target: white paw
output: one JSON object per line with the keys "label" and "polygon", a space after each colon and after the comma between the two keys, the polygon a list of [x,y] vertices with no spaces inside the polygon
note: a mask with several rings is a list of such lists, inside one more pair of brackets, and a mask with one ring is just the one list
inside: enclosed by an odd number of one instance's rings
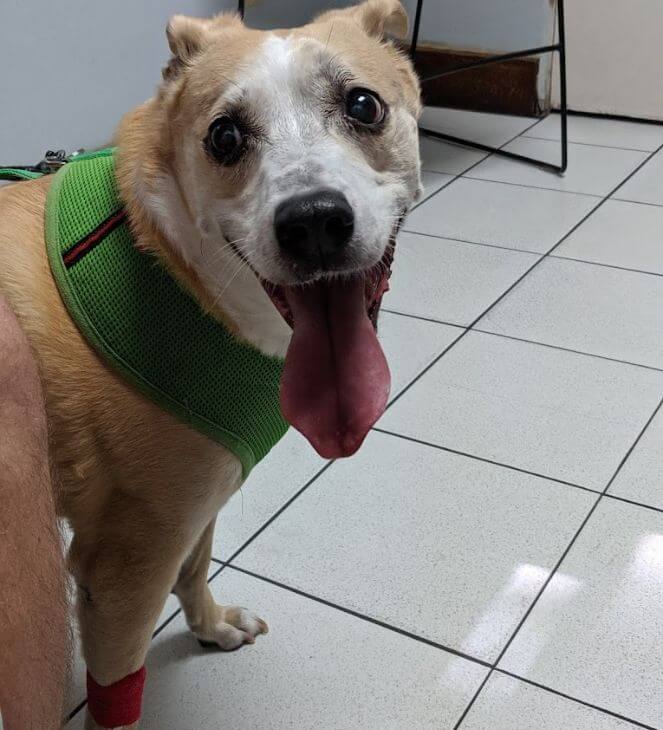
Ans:
{"label": "white paw", "polygon": [[216,645],[224,651],[231,651],[237,649],[245,644],[253,644],[258,635],[268,633],[268,627],[266,623],[252,612],[245,608],[232,606],[223,607],[218,606],[220,618],[215,625],[204,631],[196,631],[195,635],[203,645]]}

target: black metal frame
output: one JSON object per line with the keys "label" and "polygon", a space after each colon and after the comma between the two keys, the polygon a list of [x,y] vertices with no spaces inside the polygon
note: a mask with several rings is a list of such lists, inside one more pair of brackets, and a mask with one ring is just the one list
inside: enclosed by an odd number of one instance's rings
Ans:
{"label": "black metal frame", "polygon": [[[564,0],[557,0],[558,42],[551,45],[528,49],[489,57],[470,64],[465,64],[425,78],[421,80],[422,85],[430,81],[449,75],[491,64],[548,53],[559,53],[560,82],[561,159],[560,165],[514,153],[498,147],[494,147],[424,128],[420,128],[421,132],[427,136],[485,151],[511,159],[534,164],[542,168],[562,174],[566,171],[568,163],[568,148],[567,125],[568,118],[566,64],[566,48]],[[410,53],[413,59],[418,46],[424,0],[417,0]]]}

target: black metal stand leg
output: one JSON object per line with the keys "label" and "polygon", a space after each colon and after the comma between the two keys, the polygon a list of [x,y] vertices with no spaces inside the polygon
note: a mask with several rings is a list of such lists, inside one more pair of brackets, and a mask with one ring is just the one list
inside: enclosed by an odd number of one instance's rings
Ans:
{"label": "black metal stand leg", "polygon": [[[568,165],[568,148],[567,125],[568,117],[566,71],[566,50],[564,0],[557,0],[558,43],[552,45],[529,49],[490,57],[427,77],[421,80],[421,84],[449,75],[491,64],[548,53],[558,53],[560,70],[560,110],[561,132],[561,162],[557,164],[518,154],[499,148],[460,138],[425,128],[420,128],[421,133],[427,136],[477,149],[507,158],[533,164],[562,175],[566,170]],[[413,59],[417,49],[424,0],[418,0],[415,17],[412,42],[410,51]]]}

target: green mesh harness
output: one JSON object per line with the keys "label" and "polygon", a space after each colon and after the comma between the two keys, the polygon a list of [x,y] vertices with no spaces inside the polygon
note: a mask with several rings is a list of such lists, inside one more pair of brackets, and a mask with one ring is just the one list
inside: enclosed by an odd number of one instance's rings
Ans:
{"label": "green mesh harness", "polygon": [[[153,255],[136,249],[115,183],[113,149],[76,156],[56,173],[48,192],[46,211],[46,242],[51,268],[64,302],[75,323],[97,352],[138,390],[180,420],[231,450],[241,462],[245,477],[288,430],[279,407],[279,386],[283,362],[236,340],[217,320],[203,313],[198,302],[179,286]],[[0,179],[17,179],[16,170],[0,169]]]}

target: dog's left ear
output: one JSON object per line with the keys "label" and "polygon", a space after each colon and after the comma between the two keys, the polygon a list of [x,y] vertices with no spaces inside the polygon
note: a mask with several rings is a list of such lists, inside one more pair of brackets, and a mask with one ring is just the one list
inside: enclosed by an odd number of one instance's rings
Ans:
{"label": "dog's left ear", "polygon": [[212,35],[218,30],[234,24],[241,25],[241,21],[236,14],[221,14],[211,19],[204,19],[178,15],[173,16],[169,21],[166,31],[169,46],[173,55],[163,72],[164,79],[168,79],[174,76],[198,54],[202,51]]}
{"label": "dog's left ear", "polygon": [[367,34],[378,39],[392,38],[402,40],[407,36],[408,28],[408,16],[400,0],[366,0],[359,5],[346,9],[327,12],[319,17],[319,21],[332,21],[337,18],[350,19],[358,23]]}

